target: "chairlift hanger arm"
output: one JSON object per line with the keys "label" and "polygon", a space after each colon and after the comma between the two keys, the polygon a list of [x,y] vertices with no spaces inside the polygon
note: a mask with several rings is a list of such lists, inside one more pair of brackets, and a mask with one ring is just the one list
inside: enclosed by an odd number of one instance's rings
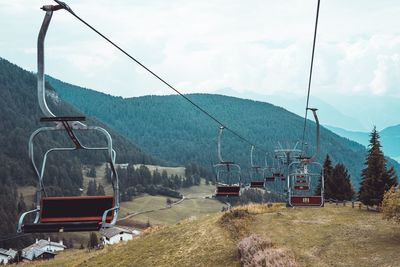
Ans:
{"label": "chairlift hanger arm", "polygon": [[221,146],[221,141],[224,128],[224,126],[220,126],[219,128],[218,143],[218,149],[217,154],[218,152],[218,158],[220,163],[223,163],[224,161],[222,157]]}
{"label": "chairlift hanger arm", "polygon": [[320,125],[319,120],[317,114],[317,109],[315,108],[307,108],[312,111],[315,120],[316,126],[316,150],[314,154],[311,158],[305,160],[306,163],[311,163],[315,161],[320,151]]}
{"label": "chairlift hanger arm", "polygon": [[251,162],[251,167],[254,168],[258,168],[258,167],[254,165],[253,158],[253,154],[255,149],[254,145],[251,146],[251,150],[250,157],[251,161],[250,164]]}
{"label": "chairlift hanger arm", "polygon": [[[45,76],[45,67],[44,50],[45,38],[52,18],[53,12],[61,9],[65,9],[71,12],[73,11],[64,3],[60,1],[56,1],[59,5],[46,5],[40,8],[46,12],[38,35],[37,44],[37,82],[38,100],[39,106],[44,116],[48,118],[47,122],[48,121],[54,121],[57,125],[64,124],[70,124],[66,120],[62,121],[58,120],[56,116],[50,109],[47,103],[46,99]],[[72,128],[84,128],[87,126],[79,121],[82,117],[77,118],[76,120],[72,120]],[[79,141],[75,142],[75,139],[71,137],[74,142],[78,147]]]}

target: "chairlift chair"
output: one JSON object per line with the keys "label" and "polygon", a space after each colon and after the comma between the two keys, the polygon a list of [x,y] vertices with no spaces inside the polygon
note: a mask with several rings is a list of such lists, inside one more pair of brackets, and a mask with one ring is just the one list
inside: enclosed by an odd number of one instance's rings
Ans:
{"label": "chairlift chair", "polygon": [[251,177],[250,188],[264,188],[264,185],[263,172],[261,172],[262,167],[254,165],[253,158],[253,153],[255,148],[252,144],[250,156],[251,162],[251,173],[250,171]]}
{"label": "chairlift chair", "polygon": [[[58,10],[66,7],[59,5],[53,6],[49,5],[42,8],[46,13],[38,37],[38,63],[37,82],[39,106],[45,117],[40,119],[43,123],[52,123],[53,126],[42,127],[34,131],[31,135],[29,141],[29,156],[33,170],[38,179],[38,188],[36,198],[36,207],[32,210],[25,212],[20,216],[16,232],[23,233],[75,232],[82,231],[96,231],[102,228],[108,228],[114,226],[117,220],[119,209],[119,198],[118,175],[115,168],[115,162],[116,154],[112,145],[112,139],[109,133],[103,128],[96,126],[88,126],[81,121],[85,121],[85,117],[56,117],[49,108],[46,102],[46,98],[44,68],[44,42],[47,30],[51,20],[54,11]],[[113,191],[113,195],[107,196],[73,196],[51,197],[47,196],[44,185],[44,175],[48,156],[55,152],[61,152],[74,151],[77,150],[104,151],[107,153],[107,161],[110,166]],[[36,163],[34,155],[34,142],[37,136],[43,133],[50,132],[63,132],[66,131],[74,146],[66,147],[52,147],[45,152],[42,159],[40,169]],[[89,147],[82,144],[75,133],[78,132],[97,132],[103,135],[106,139],[107,145],[103,147]],[[25,222],[29,214],[35,215],[33,221]]]}
{"label": "chairlift chair", "polygon": [[240,196],[241,186],[241,169],[239,165],[233,162],[229,161],[225,161],[222,159],[221,148],[221,139],[224,128],[222,125],[219,129],[218,143],[218,147],[217,154],[218,152],[219,163],[214,165],[216,172],[216,184],[215,197],[236,197]]}
{"label": "chairlift chair", "polygon": [[[315,161],[320,149],[320,127],[318,118],[316,112],[317,109],[310,109],[313,113],[316,124],[316,152],[312,157],[301,155],[297,157],[297,160],[289,164],[288,169],[287,189],[288,193],[288,206],[295,207],[322,207],[324,204],[324,185],[323,168],[321,164]],[[321,191],[319,195],[316,194],[316,188],[318,184],[321,184]]]}

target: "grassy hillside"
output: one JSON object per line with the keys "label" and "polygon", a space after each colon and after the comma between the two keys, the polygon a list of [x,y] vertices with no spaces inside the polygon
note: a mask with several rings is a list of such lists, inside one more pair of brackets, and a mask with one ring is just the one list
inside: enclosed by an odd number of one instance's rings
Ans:
{"label": "grassy hillside", "polygon": [[[176,95],[164,96],[147,96],[123,99],[65,83],[55,79],[48,77],[49,82],[65,100],[72,104],[82,111],[95,117],[109,125],[153,155],[183,165],[189,162],[194,162],[210,169],[212,164],[217,162],[217,139],[218,125],[194,108],[182,98]],[[292,147],[301,137],[303,126],[302,118],[282,108],[266,103],[218,95],[200,94],[186,95],[227,125],[272,154],[279,142],[285,147]],[[351,174],[354,186],[358,188],[361,170],[365,160],[365,148],[357,143],[341,137],[322,127],[321,132],[321,147],[320,162],[328,152],[335,163],[340,162],[345,164]],[[243,178],[247,179],[250,163],[250,146],[226,131],[223,137],[223,152],[225,160],[235,161],[240,164],[244,173]],[[306,133],[306,140],[309,145],[309,153],[314,152],[315,134],[315,123],[310,121]],[[264,154],[256,149],[255,164],[264,165]],[[325,118],[320,117],[322,124]],[[85,101],[92,98],[94,101]],[[111,107],[106,110],[102,107]],[[270,164],[273,158],[269,158]]]}
{"label": "grassy hillside", "polygon": [[188,219],[177,224],[159,229],[125,244],[107,248],[103,250],[94,252],[78,251],[68,251],[57,256],[54,261],[35,263],[35,266],[102,266],[106,265],[123,266],[192,266],[240,266],[239,257],[236,246],[239,241],[254,232],[272,242],[274,248],[281,249],[288,255],[293,257],[299,266],[397,266],[400,261],[400,226],[382,220],[380,213],[372,212],[328,204],[325,208],[305,209],[288,209],[281,207],[268,208],[259,206],[239,207],[240,216],[235,216],[231,213],[209,215],[194,219]]}
{"label": "grassy hillside", "polygon": [[[150,222],[151,225],[171,225],[188,218],[196,218],[205,215],[219,212],[225,205],[217,200],[206,198],[210,196],[214,193],[215,187],[211,185],[205,185],[202,179],[201,185],[181,189],[180,192],[184,195],[185,199],[177,205],[174,205],[170,208],[166,208],[166,201],[167,197],[161,196],[157,196],[143,195],[135,198],[130,202],[125,202],[121,203],[121,211],[120,219],[130,214],[138,212],[144,212],[144,213],[125,219],[122,223],[126,225],[135,225],[136,222],[143,223]],[[170,198],[175,201],[180,201],[177,199]]]}

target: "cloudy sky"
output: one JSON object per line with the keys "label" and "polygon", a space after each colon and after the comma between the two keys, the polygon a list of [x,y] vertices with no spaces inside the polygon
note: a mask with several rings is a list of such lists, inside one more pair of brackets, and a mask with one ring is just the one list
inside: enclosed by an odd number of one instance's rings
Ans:
{"label": "cloudy sky", "polygon": [[[162,0],[144,1],[69,0],[68,4],[75,12],[183,92],[214,92],[231,89],[239,94],[272,95],[297,97],[304,106],[308,76],[317,0],[251,0],[247,1],[231,0],[198,1],[180,0],[166,1]],[[366,125],[377,124],[379,128],[400,122],[400,109],[385,110],[384,106],[395,105],[400,106],[400,29],[399,24],[400,4],[399,0],[322,0],[315,58],[315,69],[312,87],[312,95],[349,115],[360,107],[370,112]],[[174,93],[92,32],[64,10],[55,12],[46,41],[46,73],[65,81],[111,94],[126,97],[150,94],[167,94]],[[0,56],[34,72],[36,66],[36,38],[44,13],[38,8],[53,1],[35,0],[0,0],[0,15],[1,25]],[[367,102],[369,106],[372,99],[381,99],[382,109],[364,108]],[[363,116],[352,114],[360,121]]]}

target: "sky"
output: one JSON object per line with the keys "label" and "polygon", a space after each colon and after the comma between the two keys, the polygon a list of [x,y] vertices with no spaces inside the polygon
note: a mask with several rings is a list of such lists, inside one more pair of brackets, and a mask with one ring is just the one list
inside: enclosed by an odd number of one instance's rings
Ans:
{"label": "sky", "polygon": [[[317,0],[250,0],[246,1],[232,0],[197,1],[183,0],[123,1],[89,0],[85,1],[69,0],[68,5],[79,15],[183,93],[211,93],[228,91],[232,94],[267,101],[274,96],[295,99],[284,107],[294,111],[294,105],[304,106],[306,96]],[[399,0],[321,0],[320,13],[311,93],[317,104],[325,103],[349,118],[359,122],[352,130],[369,130],[374,124],[379,128],[400,123],[400,29],[399,24],[400,4]],[[65,10],[55,12],[46,40],[46,73],[67,82],[118,96],[129,97],[153,94],[169,94],[173,92],[90,30]],[[36,39],[44,14],[39,8],[45,4],[52,4],[51,0],[0,0],[0,17],[1,25],[0,56],[28,70],[36,71]],[[343,119],[333,120],[331,124],[344,127]],[[333,111],[325,116],[335,116]]]}

